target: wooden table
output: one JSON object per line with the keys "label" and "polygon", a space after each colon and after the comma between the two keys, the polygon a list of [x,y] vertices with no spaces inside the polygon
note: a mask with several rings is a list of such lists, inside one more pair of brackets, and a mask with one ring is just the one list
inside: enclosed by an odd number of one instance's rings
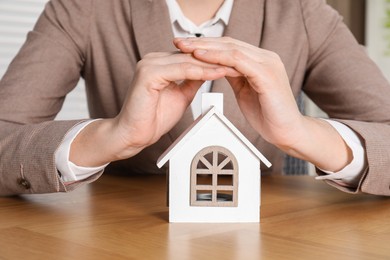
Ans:
{"label": "wooden table", "polygon": [[67,194],[32,195],[26,196],[0,198],[0,259],[203,259],[386,259],[390,259],[390,198],[361,195],[351,195],[343,193],[311,177],[283,176],[263,177],[262,184],[261,223],[249,224],[168,224],[168,209],[165,205],[165,177],[153,175],[135,176],[115,176],[106,174],[98,181]]}

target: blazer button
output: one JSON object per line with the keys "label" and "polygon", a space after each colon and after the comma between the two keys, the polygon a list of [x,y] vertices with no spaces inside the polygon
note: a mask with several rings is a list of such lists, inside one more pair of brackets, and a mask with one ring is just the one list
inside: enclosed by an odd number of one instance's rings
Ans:
{"label": "blazer button", "polygon": [[26,190],[31,188],[31,186],[30,182],[23,178],[21,178],[18,180],[18,184],[25,189],[26,189]]}

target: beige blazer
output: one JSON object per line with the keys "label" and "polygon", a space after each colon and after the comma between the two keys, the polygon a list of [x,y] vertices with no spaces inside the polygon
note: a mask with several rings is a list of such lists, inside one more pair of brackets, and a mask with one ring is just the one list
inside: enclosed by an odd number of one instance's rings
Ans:
{"label": "beige blazer", "polygon": [[[53,0],[47,4],[33,31],[29,33],[26,43],[10,66],[0,85],[0,194],[41,193],[71,190],[81,184],[95,180],[99,174],[83,182],[64,186],[55,167],[54,153],[64,136],[78,121],[52,121],[60,109],[66,94],[72,90],[81,76],[85,79],[89,110],[92,118],[109,118],[118,114],[131,82],[136,64],[146,53],[160,51],[173,51],[171,26],[165,0]],[[361,179],[358,189],[337,188],[352,192],[361,191],[369,193],[389,195],[390,173],[390,89],[388,83],[375,65],[357,43],[342,21],[340,16],[321,0],[235,0],[226,35],[278,53],[285,65],[293,92],[296,96],[302,90],[335,120],[339,120],[351,127],[361,136],[367,151],[368,168]],[[219,80],[214,83],[212,91],[225,93],[225,114],[265,155],[274,165],[270,171],[280,173],[283,156],[275,147],[265,142],[248,124],[240,112],[231,89],[225,80]],[[193,119],[188,111],[179,124],[175,127],[157,143],[129,160],[113,163],[111,167],[117,167],[129,173],[144,172],[157,173],[156,159],[189,124]]]}

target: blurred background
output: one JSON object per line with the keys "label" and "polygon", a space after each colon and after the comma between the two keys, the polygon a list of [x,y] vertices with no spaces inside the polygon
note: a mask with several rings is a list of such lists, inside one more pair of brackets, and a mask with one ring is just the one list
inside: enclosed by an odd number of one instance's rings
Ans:
{"label": "blurred background", "polygon": [[[9,64],[20,48],[25,41],[27,32],[31,30],[48,0],[0,0],[0,79],[5,72]],[[86,103],[86,98],[83,81],[81,80],[77,86],[66,98],[63,108],[56,118],[59,119],[73,119],[88,118],[89,116]]]}
{"label": "blurred background", "polygon": [[[369,55],[380,67],[385,75],[390,79],[390,0],[328,0],[326,1],[340,13],[360,44],[365,46]],[[47,0],[0,0],[0,79],[5,72],[9,64],[12,60],[25,40],[27,31],[31,30],[37,18],[43,9]],[[63,108],[56,119],[69,119],[88,118],[85,93],[82,79],[76,88],[66,98]],[[286,162],[285,173],[290,174],[298,173],[308,174],[313,174],[314,170],[312,166],[301,161],[287,157]],[[299,102],[305,114],[321,117],[327,116],[319,109],[306,97],[303,94]]]}

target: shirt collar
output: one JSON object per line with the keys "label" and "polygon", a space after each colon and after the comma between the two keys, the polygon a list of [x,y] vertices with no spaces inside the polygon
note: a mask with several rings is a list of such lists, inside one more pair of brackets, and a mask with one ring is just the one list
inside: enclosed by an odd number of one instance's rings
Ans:
{"label": "shirt collar", "polygon": [[215,19],[219,19],[217,20],[215,20],[215,22],[219,20],[220,19],[221,20],[225,23],[226,27],[228,25],[229,21],[233,6],[233,0],[225,0],[224,2],[216,14],[214,18]]}
{"label": "shirt collar", "polygon": [[[212,25],[216,23],[220,20],[227,26],[229,21],[231,12],[233,7],[233,0],[225,0],[224,2],[215,15],[212,19],[199,26],[200,27],[204,26],[206,24]],[[177,0],[166,0],[166,1],[169,11],[171,23],[174,24],[175,22],[179,22],[181,24],[188,24],[189,20],[184,16],[180,7],[176,1]]]}

